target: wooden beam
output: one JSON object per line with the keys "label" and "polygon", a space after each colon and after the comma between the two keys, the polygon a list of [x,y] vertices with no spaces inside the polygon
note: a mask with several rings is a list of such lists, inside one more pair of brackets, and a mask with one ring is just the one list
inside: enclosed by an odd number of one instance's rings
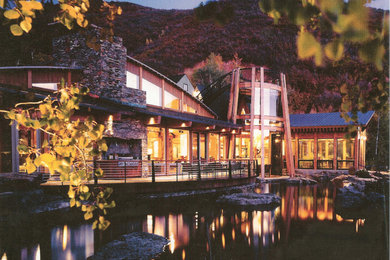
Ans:
{"label": "wooden beam", "polygon": [[283,111],[283,115],[285,122],[284,121],[285,134],[287,138],[286,141],[286,156],[287,170],[289,173],[291,178],[295,176],[295,170],[294,166],[292,153],[291,136],[290,120],[289,115],[288,101],[287,94],[286,78],[284,74],[282,73],[280,74],[281,78],[281,84],[282,82],[281,91],[282,107]]}
{"label": "wooden beam", "polygon": [[261,123],[261,178],[264,179],[265,177],[265,161],[264,154],[265,156],[264,149],[264,106],[265,101],[264,94],[264,86],[263,88],[264,82],[264,69],[265,68],[261,67],[260,74],[260,99],[261,107],[260,105]]}
{"label": "wooden beam", "polygon": [[233,98],[234,96],[233,103],[233,116],[232,114],[233,119],[233,123],[236,124],[236,120],[238,108],[239,91],[240,89],[240,71],[239,67],[236,71],[236,75],[235,80],[236,81],[235,86],[234,93]]}
{"label": "wooden beam", "polygon": [[250,111],[251,109],[250,118],[250,161],[253,161],[254,157],[254,118],[255,100],[255,78],[256,68],[254,67],[252,67],[251,86],[251,106]]}
{"label": "wooden beam", "polygon": [[27,86],[28,88],[32,88],[32,71],[30,68],[27,72]]}
{"label": "wooden beam", "polygon": [[142,86],[143,74],[143,70],[141,66],[139,68],[139,90],[142,90]]}
{"label": "wooden beam", "polygon": [[[161,81],[162,81],[161,85],[162,83],[162,91],[161,95],[162,105],[162,109],[166,108],[165,107],[165,81],[162,77]],[[182,111],[182,106],[180,101],[180,111]]]}
{"label": "wooden beam", "polygon": [[233,70],[232,73],[231,85],[230,90],[229,101],[227,117],[227,120],[230,121],[232,120],[232,115],[233,99],[234,92],[235,80],[235,71],[237,70]]}
{"label": "wooden beam", "polygon": [[359,132],[360,130],[358,129],[357,135],[355,137],[355,141],[354,146],[355,144],[354,159],[355,159],[354,162],[354,166],[355,170],[358,170],[359,166],[358,161],[359,163],[359,152],[358,154],[359,146],[359,138],[358,140]]}

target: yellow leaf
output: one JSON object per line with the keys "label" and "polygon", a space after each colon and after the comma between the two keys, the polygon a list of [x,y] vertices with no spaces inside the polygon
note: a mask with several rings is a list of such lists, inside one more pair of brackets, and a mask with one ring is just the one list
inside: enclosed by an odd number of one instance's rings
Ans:
{"label": "yellow leaf", "polygon": [[20,13],[17,11],[13,9],[5,11],[3,15],[5,15],[3,16],[10,20],[14,19],[18,19],[20,17]]}
{"label": "yellow leaf", "polygon": [[43,6],[41,2],[37,1],[19,1],[19,2],[22,6],[23,9],[30,10],[43,10]]}
{"label": "yellow leaf", "polygon": [[16,24],[12,24],[10,27],[10,29],[11,33],[15,36],[19,36],[23,35],[23,31],[20,26]]}
{"label": "yellow leaf", "polygon": [[31,30],[32,26],[30,22],[29,23],[26,19],[24,20],[20,23],[20,27],[27,33]]}
{"label": "yellow leaf", "polygon": [[344,46],[342,42],[338,41],[334,41],[329,43],[325,46],[325,54],[329,59],[337,61],[341,59],[343,55],[344,50]]}
{"label": "yellow leaf", "polygon": [[121,15],[122,13],[122,8],[120,7],[118,7],[117,12],[118,15]]}
{"label": "yellow leaf", "polygon": [[0,0],[0,7],[3,8],[4,8],[4,0]]}
{"label": "yellow leaf", "polygon": [[26,163],[26,169],[28,174],[32,173],[36,171],[36,168],[32,160],[28,157],[27,156]]}
{"label": "yellow leaf", "polygon": [[297,43],[298,55],[300,59],[305,59],[310,58],[314,56],[316,64],[321,66],[322,60],[322,50],[321,45],[310,32],[301,31],[298,35],[297,39]]}
{"label": "yellow leaf", "polygon": [[82,186],[82,192],[86,193],[86,192],[90,191],[89,190],[88,186]]}
{"label": "yellow leaf", "polygon": [[106,143],[103,143],[101,146],[101,150],[105,152],[108,150],[108,147]]}

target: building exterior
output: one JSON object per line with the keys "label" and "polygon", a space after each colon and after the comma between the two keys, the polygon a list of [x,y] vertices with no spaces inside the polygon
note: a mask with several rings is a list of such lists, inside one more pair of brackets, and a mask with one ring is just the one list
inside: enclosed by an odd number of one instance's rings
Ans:
{"label": "building exterior", "polygon": [[[199,98],[193,96],[190,89],[185,89],[179,82],[186,83],[186,76],[175,82],[152,68],[133,58],[128,56],[120,38],[114,38],[113,42],[98,41],[95,48],[88,47],[84,35],[77,33],[55,39],[53,43],[53,56],[56,63],[52,66],[0,67],[0,105],[2,109],[10,109],[17,103],[26,99],[33,100],[41,99],[57,89],[57,83],[64,79],[67,83],[74,82],[82,84],[90,89],[90,94],[84,100],[75,117],[82,118],[92,114],[97,122],[109,124],[113,129],[105,137],[108,144],[108,151],[102,156],[101,161],[110,161],[130,160],[143,162],[153,160],[159,166],[157,174],[170,174],[177,171],[178,163],[195,163],[226,162],[231,159],[254,162],[260,165],[262,177],[267,173],[293,175],[297,168],[324,169],[343,169],[364,167],[365,139],[365,128],[371,119],[373,112],[359,115],[362,125],[357,138],[353,140],[344,140],[343,136],[348,126],[334,113],[328,118],[325,114],[307,115],[289,115],[288,107],[285,75],[260,68],[236,69],[215,84],[203,90]],[[23,171],[23,159],[16,150],[18,140],[22,139],[31,144],[39,145],[46,137],[44,133],[16,127],[15,122],[11,127],[5,119],[1,119],[0,172],[16,172]],[[134,172],[134,176],[145,176],[149,174],[141,162],[140,170]],[[89,33],[100,34],[97,28]]]}
{"label": "building exterior", "polygon": [[173,80],[179,86],[184,90],[191,94],[192,95],[194,95],[194,93],[196,90],[194,86],[192,84],[190,80],[186,74],[181,74],[177,75],[168,77]]}

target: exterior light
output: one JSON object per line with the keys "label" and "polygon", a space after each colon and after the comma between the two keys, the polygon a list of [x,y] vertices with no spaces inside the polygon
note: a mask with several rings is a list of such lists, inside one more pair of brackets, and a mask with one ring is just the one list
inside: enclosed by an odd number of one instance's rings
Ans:
{"label": "exterior light", "polygon": [[113,135],[113,115],[110,115],[108,118],[107,122],[106,123],[106,127],[105,134],[109,135]]}
{"label": "exterior light", "polygon": [[150,125],[152,125],[156,123],[154,117],[151,117],[148,123]]}
{"label": "exterior light", "polygon": [[206,130],[209,130],[211,128],[208,126],[207,125]]}
{"label": "exterior light", "polygon": [[223,129],[220,131],[224,132],[227,130]]}
{"label": "exterior light", "polygon": [[368,139],[367,138],[364,134],[362,137],[362,141],[363,139],[364,141]]}
{"label": "exterior light", "polygon": [[232,134],[236,134],[236,131],[234,130],[232,130]]}
{"label": "exterior light", "polygon": [[150,147],[147,151],[148,155],[151,155],[153,151]]}
{"label": "exterior light", "polygon": [[186,124],[183,122],[181,125],[181,127],[186,127]]}

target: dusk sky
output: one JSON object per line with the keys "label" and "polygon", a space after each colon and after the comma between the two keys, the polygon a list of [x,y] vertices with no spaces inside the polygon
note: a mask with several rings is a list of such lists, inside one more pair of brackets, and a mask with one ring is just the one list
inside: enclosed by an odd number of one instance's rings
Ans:
{"label": "dusk sky", "polygon": [[[145,6],[161,9],[193,9],[193,8],[198,6],[202,1],[202,0],[128,0],[128,2],[130,2]],[[368,5],[375,8],[379,8],[389,10],[389,0],[374,0]],[[205,2],[208,0],[203,0],[203,2]],[[124,1],[126,0],[121,0]]]}

